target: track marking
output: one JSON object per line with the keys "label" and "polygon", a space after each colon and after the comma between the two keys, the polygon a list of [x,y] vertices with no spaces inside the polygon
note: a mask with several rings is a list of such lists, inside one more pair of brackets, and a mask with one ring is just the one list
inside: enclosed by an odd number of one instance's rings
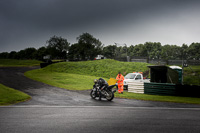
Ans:
{"label": "track marking", "polygon": [[36,105],[23,105],[25,106],[19,105],[21,106],[0,106],[0,108],[108,108],[123,109],[152,109],[156,110],[154,109],[159,110],[199,110],[200,112],[200,110],[199,106],[197,109],[197,107],[191,108],[181,108],[177,107],[179,108],[171,107],[132,107],[116,106],[52,106]]}

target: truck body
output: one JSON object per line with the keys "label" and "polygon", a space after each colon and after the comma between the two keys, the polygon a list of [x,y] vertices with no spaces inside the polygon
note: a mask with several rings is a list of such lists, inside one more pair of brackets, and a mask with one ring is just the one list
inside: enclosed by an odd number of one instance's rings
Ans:
{"label": "truck body", "polygon": [[143,73],[141,72],[134,72],[132,73],[128,73],[124,78],[124,89],[127,89],[128,91],[128,83],[131,82],[150,82],[150,79],[146,79],[143,77]]}

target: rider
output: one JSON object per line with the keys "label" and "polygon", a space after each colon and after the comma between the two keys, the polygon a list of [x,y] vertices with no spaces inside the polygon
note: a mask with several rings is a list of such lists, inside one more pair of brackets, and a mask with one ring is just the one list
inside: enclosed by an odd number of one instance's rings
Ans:
{"label": "rider", "polygon": [[102,90],[107,87],[108,87],[108,85],[107,80],[106,82],[103,78],[99,78],[97,82],[97,85],[98,83],[100,87],[99,88],[99,94],[100,92],[99,96],[99,100],[101,100],[101,90]]}

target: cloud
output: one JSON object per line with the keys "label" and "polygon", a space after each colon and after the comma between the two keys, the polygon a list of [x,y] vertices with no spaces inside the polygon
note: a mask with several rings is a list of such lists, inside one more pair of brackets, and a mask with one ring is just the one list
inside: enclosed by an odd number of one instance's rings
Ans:
{"label": "cloud", "polygon": [[147,41],[158,41],[164,44],[176,44],[180,45],[183,43],[191,43],[194,41],[200,41],[198,36],[200,31],[199,21],[200,15],[200,1],[196,0],[170,0],[166,1],[154,0],[104,0],[99,1],[89,0],[33,0],[35,1],[20,0],[16,1],[12,0],[0,0],[0,30],[1,28],[0,37],[0,45],[1,47],[0,52],[16,50],[17,51],[29,47],[34,47],[38,48],[45,45],[46,41],[53,35],[61,36],[67,39],[71,43],[76,43],[76,38],[84,32],[88,32],[107,45],[111,45],[115,42],[131,44],[144,43]]}

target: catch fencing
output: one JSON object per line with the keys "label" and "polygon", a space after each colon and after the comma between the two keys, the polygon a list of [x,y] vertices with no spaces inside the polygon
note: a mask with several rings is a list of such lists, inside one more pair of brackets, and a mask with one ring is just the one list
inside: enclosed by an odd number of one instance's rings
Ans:
{"label": "catch fencing", "polygon": [[127,61],[130,62],[144,62],[152,64],[165,65],[182,65],[183,62],[188,64],[189,65],[200,65],[200,60],[179,60],[181,59],[177,60],[171,60],[155,59],[149,59],[146,57],[127,57],[129,58],[125,57],[117,57],[119,58],[115,58],[115,60],[127,62]]}

